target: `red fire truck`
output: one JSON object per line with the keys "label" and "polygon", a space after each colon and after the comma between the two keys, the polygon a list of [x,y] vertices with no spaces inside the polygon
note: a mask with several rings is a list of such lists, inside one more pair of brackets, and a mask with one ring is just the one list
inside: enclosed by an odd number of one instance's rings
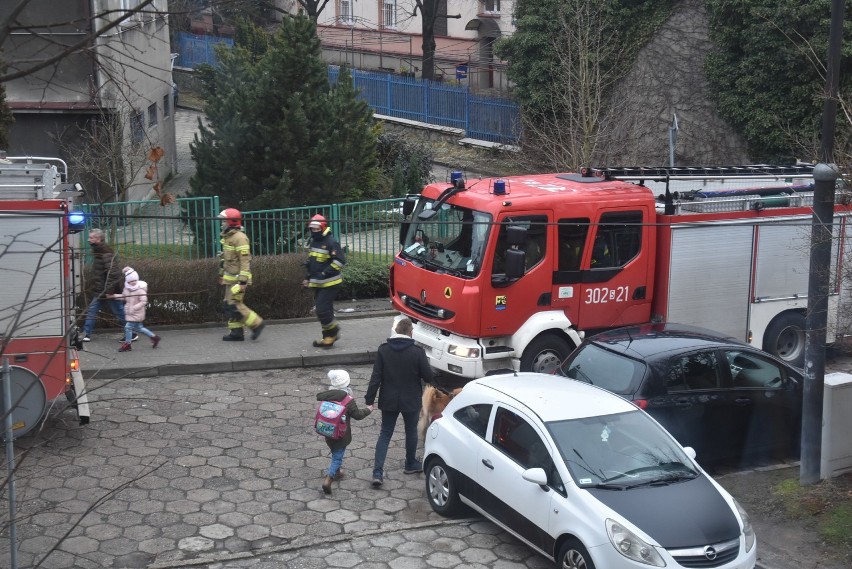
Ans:
{"label": "red fire truck", "polygon": [[[786,167],[758,166],[719,168],[621,168],[479,180],[468,183],[455,171],[448,182],[428,185],[418,197],[407,199],[403,208],[406,218],[400,233],[402,247],[391,268],[390,289],[394,307],[415,321],[414,339],[426,349],[431,364],[439,370],[470,378],[503,368],[550,372],[587,334],[616,326],[655,322],[674,322],[698,325],[729,334],[800,366],[803,361],[813,195],[813,166]],[[840,267],[850,245],[846,237],[849,205],[837,205],[831,273],[830,340],[847,327],[842,306],[850,297]]]}
{"label": "red fire truck", "polygon": [[79,346],[74,322],[77,274],[75,259],[76,231],[82,229],[83,219],[72,207],[73,197],[81,193],[79,184],[67,184],[67,166],[60,159],[35,157],[20,158],[0,156],[0,273],[4,278],[4,284],[0,289],[0,363],[9,364],[11,394],[9,407],[0,389],[0,402],[12,409],[14,437],[21,436],[36,428],[57,399],[75,407],[81,424],[89,422],[89,407],[77,353]]}

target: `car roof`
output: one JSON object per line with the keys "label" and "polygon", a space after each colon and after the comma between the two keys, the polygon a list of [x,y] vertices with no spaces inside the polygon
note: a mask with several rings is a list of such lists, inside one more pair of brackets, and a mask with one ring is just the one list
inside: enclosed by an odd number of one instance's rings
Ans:
{"label": "car roof", "polygon": [[598,387],[560,376],[529,372],[521,372],[509,374],[488,376],[468,383],[462,392],[466,401],[470,395],[475,397],[478,392],[485,393],[508,404],[519,403],[527,407],[545,422],[609,415],[638,410],[633,404],[619,396]]}
{"label": "car roof", "polygon": [[741,348],[752,348],[748,345],[734,338],[712,330],[694,326],[672,323],[663,323],[619,328],[600,333],[586,339],[585,343],[599,344],[607,349],[643,359],[651,359],[657,355],[677,351],[694,349],[726,347]]}

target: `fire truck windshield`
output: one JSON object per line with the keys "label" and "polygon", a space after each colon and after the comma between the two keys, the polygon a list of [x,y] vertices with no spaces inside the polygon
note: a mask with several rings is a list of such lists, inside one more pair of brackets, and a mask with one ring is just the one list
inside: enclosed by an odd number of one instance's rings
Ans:
{"label": "fire truck windshield", "polygon": [[436,272],[444,272],[464,278],[472,278],[478,275],[482,265],[483,257],[491,226],[492,218],[489,214],[447,204],[441,205],[439,211],[427,220],[420,219],[419,214],[425,210],[431,210],[436,201],[420,198],[412,216],[400,255],[404,258]]}

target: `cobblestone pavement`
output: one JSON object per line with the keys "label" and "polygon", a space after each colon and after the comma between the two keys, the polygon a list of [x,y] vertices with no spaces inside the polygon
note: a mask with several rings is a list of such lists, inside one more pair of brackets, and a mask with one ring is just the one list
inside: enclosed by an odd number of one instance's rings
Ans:
{"label": "cobblestone pavement", "polygon": [[[548,561],[484,520],[446,520],[433,513],[424,497],[422,475],[403,475],[402,424],[388,454],[385,485],[377,490],[370,485],[373,449],[378,433],[378,420],[372,416],[354,424],[354,437],[343,466],[346,476],[327,498],[320,489],[322,472],[329,462],[327,446],[311,429],[316,394],[321,388],[327,369],[313,368],[235,373],[92,381],[93,423],[79,428],[72,412],[52,417],[40,433],[16,441],[19,567],[71,568],[276,567],[363,567],[409,569],[424,567],[545,567]],[[362,401],[371,368],[349,366],[357,399]],[[0,560],[9,560],[8,540],[0,540]]]}

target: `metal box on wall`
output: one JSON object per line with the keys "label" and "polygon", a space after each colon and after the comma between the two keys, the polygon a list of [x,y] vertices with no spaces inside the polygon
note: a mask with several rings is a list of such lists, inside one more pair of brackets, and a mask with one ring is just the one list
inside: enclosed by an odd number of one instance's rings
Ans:
{"label": "metal box on wall", "polygon": [[852,374],[841,372],[827,374],[824,381],[823,420],[821,449],[820,474],[821,479],[827,479],[847,472],[852,471],[852,437],[848,437],[852,429],[852,416],[849,412],[852,407]]}

